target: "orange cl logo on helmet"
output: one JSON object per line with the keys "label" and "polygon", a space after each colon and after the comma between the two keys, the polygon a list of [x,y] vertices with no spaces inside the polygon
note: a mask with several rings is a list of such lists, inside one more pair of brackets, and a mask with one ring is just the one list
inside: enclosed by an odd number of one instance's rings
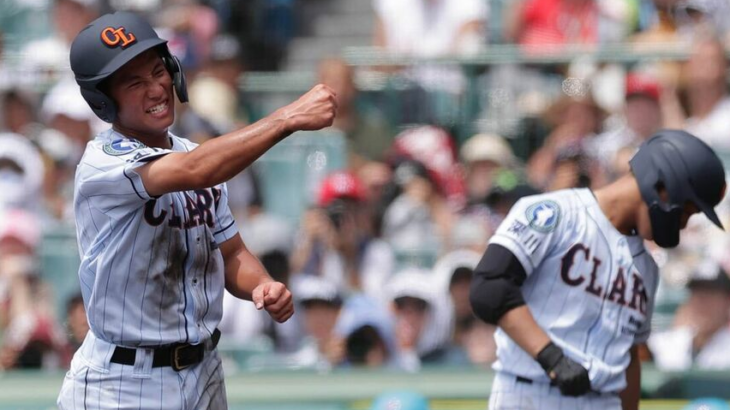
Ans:
{"label": "orange cl logo on helmet", "polygon": [[110,47],[114,47],[121,46],[123,49],[132,44],[137,40],[133,33],[127,32],[124,27],[115,28],[111,27],[106,27],[101,33],[101,38],[103,42]]}

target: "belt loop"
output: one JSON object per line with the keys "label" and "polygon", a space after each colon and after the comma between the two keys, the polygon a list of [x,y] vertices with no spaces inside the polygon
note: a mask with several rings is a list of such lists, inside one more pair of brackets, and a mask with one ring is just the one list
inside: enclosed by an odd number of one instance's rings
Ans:
{"label": "belt loop", "polygon": [[211,346],[210,350],[214,350],[217,346],[219,342],[221,335],[221,331],[217,328],[216,328],[213,333],[211,337]]}
{"label": "belt loop", "polygon": [[134,368],[132,376],[134,378],[150,378],[153,361],[154,353],[154,349],[146,348],[137,348],[136,350]]}

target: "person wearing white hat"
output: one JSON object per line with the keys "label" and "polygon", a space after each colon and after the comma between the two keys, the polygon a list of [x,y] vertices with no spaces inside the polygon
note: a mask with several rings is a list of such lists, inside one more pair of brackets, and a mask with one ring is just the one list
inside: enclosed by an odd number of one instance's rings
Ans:
{"label": "person wearing white hat", "polygon": [[466,185],[469,202],[473,203],[483,201],[492,188],[494,182],[500,171],[510,169],[518,163],[510,146],[504,138],[498,135],[481,133],[473,136],[467,140],[461,148],[460,155],[466,166]]}
{"label": "person wearing white hat", "polygon": [[25,137],[12,133],[0,133],[0,193],[0,209],[20,208],[38,211],[40,202],[36,199],[40,193],[44,173],[44,164],[38,151]]}
{"label": "person wearing white hat", "polygon": [[395,337],[406,370],[416,371],[426,364],[466,363],[466,358],[455,355],[456,351],[449,345],[453,328],[453,311],[450,300],[443,287],[439,286],[439,278],[429,271],[414,267],[407,267],[396,273],[393,278],[386,286],[386,294],[395,319]]}
{"label": "person wearing white hat", "polygon": [[697,267],[688,283],[689,297],[677,310],[673,327],[649,338],[648,343],[658,369],[665,371],[685,371],[692,367],[707,370],[730,370],[730,355],[727,348],[730,343],[730,278],[725,270],[712,261],[706,261]]}

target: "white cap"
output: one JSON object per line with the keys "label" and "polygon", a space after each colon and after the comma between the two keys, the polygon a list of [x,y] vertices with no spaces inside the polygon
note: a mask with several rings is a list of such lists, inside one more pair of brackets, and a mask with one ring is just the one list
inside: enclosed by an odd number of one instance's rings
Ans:
{"label": "white cap", "polygon": [[386,291],[389,300],[393,301],[402,297],[410,297],[420,299],[432,304],[434,300],[436,287],[434,285],[433,277],[428,270],[415,267],[408,267],[396,273],[392,280],[388,283]]}
{"label": "white cap", "polygon": [[434,266],[434,274],[439,282],[442,289],[448,289],[453,275],[456,269],[462,267],[468,268],[474,270],[482,257],[482,254],[472,250],[466,249],[459,249],[446,254],[437,260]]}
{"label": "white cap", "polygon": [[278,250],[288,254],[291,250],[293,246],[293,242],[294,232],[290,225],[283,219],[268,213],[263,213],[249,220],[241,229],[241,234],[245,242],[247,247],[254,255],[259,256],[272,251]]}
{"label": "white cap", "polygon": [[21,172],[17,172],[11,168],[0,168],[0,208],[28,208],[37,202],[37,196],[40,190],[45,171],[43,162],[39,152],[25,137],[12,133],[0,133],[0,159],[4,159],[18,167]]}
{"label": "white cap", "polygon": [[58,82],[49,92],[46,96],[42,104],[41,113],[43,121],[47,123],[58,115],[63,115],[76,121],[84,121],[93,122],[96,116],[82,96],[79,87],[72,78],[66,77]]}
{"label": "white cap", "polygon": [[504,138],[495,134],[476,134],[467,140],[460,150],[461,155],[465,162],[486,161],[492,161],[504,167],[513,166],[515,159],[511,148]]}
{"label": "white cap", "polygon": [[342,302],[342,294],[334,284],[320,277],[306,274],[296,275],[292,280],[292,292],[296,300],[301,303],[306,301],[319,300],[332,303],[337,304]]}

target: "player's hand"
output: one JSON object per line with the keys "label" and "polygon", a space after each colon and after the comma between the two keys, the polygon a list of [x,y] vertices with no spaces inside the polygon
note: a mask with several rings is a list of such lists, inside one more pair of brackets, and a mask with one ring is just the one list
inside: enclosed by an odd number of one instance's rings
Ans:
{"label": "player's hand", "polygon": [[578,363],[564,355],[562,350],[551,341],[547,346],[540,351],[537,356],[537,360],[548,375],[556,384],[563,395],[570,396],[580,396],[585,394],[591,390],[590,382],[587,370]]}
{"label": "player's hand", "polygon": [[283,283],[279,282],[266,282],[256,287],[252,293],[252,300],[258,310],[265,309],[273,319],[280,323],[282,323],[289,319],[294,313],[294,309],[292,295]]}
{"label": "player's hand", "polygon": [[335,118],[337,109],[336,94],[332,89],[327,86],[322,84],[318,84],[297,100],[290,104],[280,109],[278,112],[285,121],[287,130],[291,132],[299,131],[316,130],[331,126]]}

